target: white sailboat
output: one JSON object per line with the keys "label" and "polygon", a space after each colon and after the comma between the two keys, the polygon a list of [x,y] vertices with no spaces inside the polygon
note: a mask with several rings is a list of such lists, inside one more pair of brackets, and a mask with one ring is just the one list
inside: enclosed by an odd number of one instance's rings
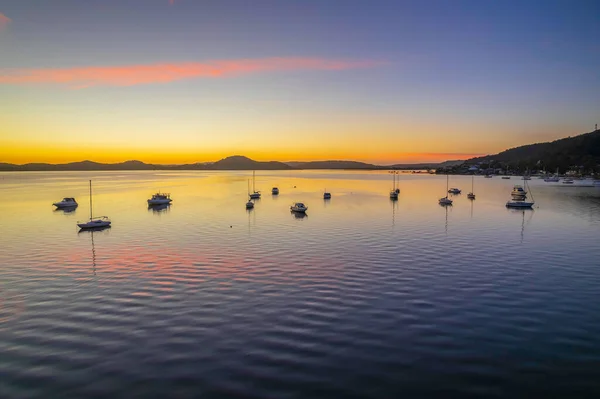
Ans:
{"label": "white sailboat", "polygon": [[259,199],[261,196],[260,192],[257,192],[255,189],[255,171],[253,171],[253,177],[252,190],[253,192],[249,194],[251,199]]}
{"label": "white sailboat", "polygon": [[83,229],[87,229],[100,228],[107,227],[111,225],[110,219],[106,216],[97,217],[93,217],[92,191],[92,182],[90,179],[89,184],[90,210],[90,217],[89,221],[85,222],[77,222],[77,226]]}
{"label": "white sailboat", "polygon": [[250,192],[250,182],[248,179],[248,194],[250,198],[246,204],[246,209],[252,209],[254,206],[254,204],[252,200],[252,196]]}
{"label": "white sailboat", "polygon": [[475,196],[474,191],[474,174],[472,177],[472,188],[471,192],[467,194],[467,198],[473,200],[477,197]]}
{"label": "white sailboat", "polygon": [[399,195],[400,190],[399,189],[396,185],[396,175],[399,173],[396,171],[392,171],[390,172],[393,176],[393,187],[391,192],[390,190],[390,199],[395,200],[397,200]]}
{"label": "white sailboat", "polygon": [[556,174],[553,176],[544,179],[544,182],[555,182],[555,183],[560,181],[559,174],[559,169],[557,166]]}
{"label": "white sailboat", "polygon": [[449,176],[447,173],[447,184],[446,193],[447,193],[445,197],[439,199],[439,204],[444,206],[448,205],[452,205],[453,201],[452,200],[448,198],[449,184]]}

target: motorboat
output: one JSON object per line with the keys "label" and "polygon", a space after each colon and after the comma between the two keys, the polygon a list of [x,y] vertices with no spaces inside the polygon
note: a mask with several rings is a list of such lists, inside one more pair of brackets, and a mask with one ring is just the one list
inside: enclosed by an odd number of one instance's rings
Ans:
{"label": "motorboat", "polygon": [[92,188],[92,182],[90,179],[89,184],[90,210],[90,217],[89,221],[83,222],[77,222],[77,226],[82,229],[93,229],[102,228],[106,227],[111,226],[111,220],[106,216],[97,217],[93,217]]}
{"label": "motorboat", "polygon": [[252,188],[252,193],[249,193],[250,199],[260,199],[261,195],[261,193],[255,190],[255,171],[253,171]]}
{"label": "motorboat", "polygon": [[[447,197],[449,196],[447,194],[446,196],[439,199],[439,204],[443,206],[452,205],[453,201]],[[449,175],[447,175],[447,192],[451,191],[448,189],[449,181]]]}
{"label": "motorboat", "polygon": [[574,184],[574,180],[572,179],[564,179],[562,183],[563,184]]}
{"label": "motorboat", "polygon": [[171,197],[170,199],[170,194],[164,193],[160,193],[160,192],[153,195],[152,194],[152,198],[147,200],[149,206],[150,205],[161,205],[170,204],[172,201]]}
{"label": "motorboat", "polygon": [[452,205],[453,203],[453,201],[447,197],[444,197],[439,199],[439,204],[444,206],[448,205]]}
{"label": "motorboat", "polygon": [[298,202],[296,203],[290,207],[291,211],[296,212],[302,213],[306,212],[308,208],[305,204]]}
{"label": "motorboat", "polygon": [[58,208],[73,208],[78,206],[78,204],[74,198],[70,197],[66,197],[61,200],[61,201],[53,203],[54,206]]}
{"label": "motorboat", "polygon": [[272,195],[277,195],[279,194],[279,190],[278,187],[273,187],[271,191]]}
{"label": "motorboat", "polygon": [[325,191],[323,195],[323,198],[327,200],[327,199],[331,199],[332,196],[330,192]]}
{"label": "motorboat", "polygon": [[487,178],[491,178],[494,176],[490,175],[486,175],[483,177]]}
{"label": "motorboat", "polygon": [[100,216],[102,217],[96,217],[90,218],[90,220],[86,222],[79,222],[78,221],[77,226],[82,229],[92,229],[103,228],[111,226],[111,222],[109,218],[105,216]]}
{"label": "motorboat", "polygon": [[508,176],[502,176],[502,179],[509,179],[512,177]]}
{"label": "motorboat", "polygon": [[450,188],[448,191],[448,193],[453,194],[460,194],[461,192],[461,190],[457,188]]}
{"label": "motorboat", "polygon": [[531,201],[519,200],[509,200],[506,204],[507,209],[508,208],[532,208],[535,202]]}
{"label": "motorboat", "polygon": [[544,181],[545,182],[559,182],[560,180],[560,178],[556,176],[552,176],[554,177],[545,178]]}

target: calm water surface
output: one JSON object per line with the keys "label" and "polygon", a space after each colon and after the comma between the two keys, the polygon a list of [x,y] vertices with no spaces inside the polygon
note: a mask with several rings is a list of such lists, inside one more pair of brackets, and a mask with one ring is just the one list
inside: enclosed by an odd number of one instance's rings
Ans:
{"label": "calm water surface", "polygon": [[[531,180],[536,209],[522,212],[503,207],[516,180],[475,178],[476,201],[466,199],[472,178],[452,176],[450,184],[464,189],[449,209],[436,204],[445,191],[445,176],[401,174],[399,202],[390,202],[391,177],[386,172],[257,172],[256,185],[264,194],[251,212],[246,210],[248,172],[81,172],[0,174],[3,207],[0,222],[0,398],[143,397],[201,397],[319,398],[330,397],[596,397],[600,396],[600,188],[570,187]],[[94,214],[111,216],[113,228],[98,232],[78,232],[76,222],[89,216],[87,179],[94,179]],[[145,201],[157,189],[172,193],[173,205],[165,210],[149,210]],[[81,204],[75,212],[54,211],[51,202],[73,195]],[[297,217],[288,211],[292,201],[303,201],[310,207],[306,217]],[[330,201],[321,199],[324,188],[333,193]],[[280,196],[270,196],[272,185],[281,188]]]}

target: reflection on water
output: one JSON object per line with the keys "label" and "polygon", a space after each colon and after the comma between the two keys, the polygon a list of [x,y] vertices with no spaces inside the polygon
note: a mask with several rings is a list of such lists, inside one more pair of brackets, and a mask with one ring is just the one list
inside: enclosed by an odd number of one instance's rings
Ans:
{"label": "reflection on water", "polygon": [[[477,201],[455,195],[452,208],[437,205],[446,185],[446,176],[400,173],[397,177],[401,192],[397,201],[389,200],[390,176],[386,171],[257,171],[256,187],[280,187],[280,196],[266,196],[246,211],[248,172],[155,172],[119,172],[1,173],[0,186],[5,200],[0,226],[0,397],[310,397],[567,397],[600,394],[596,378],[600,356],[600,312],[598,308],[600,205],[600,188],[551,185],[535,180],[528,182],[537,204],[535,211],[505,209],[514,180],[476,178]],[[77,233],[73,214],[50,211],[52,200],[66,196],[86,198],[89,178],[94,181],[94,213],[111,216],[112,229]],[[147,193],[159,187],[177,197],[177,206],[147,208]],[[452,176],[452,187],[471,188],[471,177]],[[290,212],[290,203],[305,202],[311,215]],[[324,186],[336,196],[331,202],[323,199]]]}
{"label": "reflection on water", "polygon": [[148,211],[155,213],[164,213],[169,211],[170,209],[171,204],[160,204],[156,205],[148,205]]}

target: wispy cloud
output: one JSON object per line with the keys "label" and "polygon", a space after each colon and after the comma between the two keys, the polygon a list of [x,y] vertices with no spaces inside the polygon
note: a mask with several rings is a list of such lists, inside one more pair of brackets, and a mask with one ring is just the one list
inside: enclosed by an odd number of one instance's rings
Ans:
{"label": "wispy cloud", "polygon": [[66,68],[22,69],[0,69],[0,84],[55,84],[66,85],[73,88],[81,88],[95,86],[128,86],[157,83],[166,83],[184,79],[199,78],[224,78],[257,73],[298,70],[327,70],[332,71],[359,68],[368,68],[382,65],[386,62],[370,60],[339,60],[312,58],[266,58],[258,59],[217,60],[204,62],[171,63],[117,66],[98,66]]}
{"label": "wispy cloud", "polygon": [[5,14],[0,13],[0,31],[4,30],[8,25],[11,21],[12,20],[4,15]]}

